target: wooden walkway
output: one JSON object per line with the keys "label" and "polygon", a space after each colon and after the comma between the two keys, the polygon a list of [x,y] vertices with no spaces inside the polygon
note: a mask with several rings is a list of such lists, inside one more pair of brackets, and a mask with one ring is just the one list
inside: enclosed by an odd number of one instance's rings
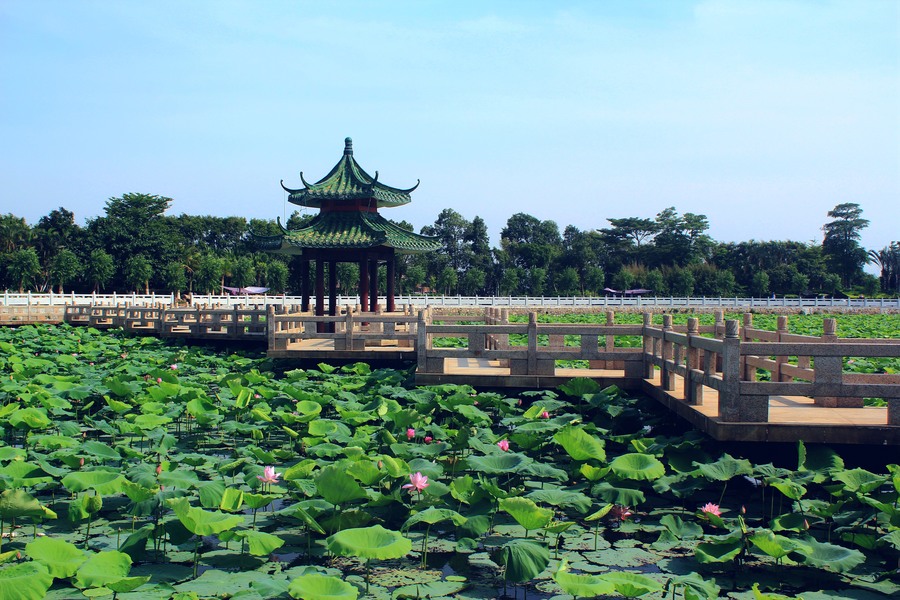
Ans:
{"label": "wooden walkway", "polygon": [[511,376],[509,367],[502,367],[499,360],[458,358],[445,360],[445,372],[441,374],[417,374],[415,380],[418,385],[432,385],[446,383],[466,384],[486,388],[520,388],[531,389],[554,388],[576,377],[591,378],[602,386],[615,385],[625,390],[639,392],[655,399],[695,427],[722,441],[761,442],[795,442],[801,439],[809,443],[900,445],[900,427],[887,425],[887,407],[842,408],[817,406],[813,398],[798,396],[770,396],[768,400],[768,421],[764,423],[740,422],[726,422],[719,415],[719,395],[717,390],[704,386],[702,405],[689,404],[686,400],[683,376],[675,375],[673,390],[663,390],[660,371],[655,371],[654,377],[636,382],[625,377],[624,370],[559,368],[553,376]]}
{"label": "wooden walkway", "polygon": [[[411,307],[397,313],[359,312],[349,307],[330,317],[291,307],[195,307],[180,309],[158,306],[67,306],[66,321],[75,325],[121,327],[138,335],[254,342],[266,347],[271,358],[317,361],[357,361],[416,365],[415,382],[421,385],[460,383],[485,388],[552,389],[574,377],[585,377],[653,398],[690,423],[718,440],[758,442],[815,442],[837,444],[900,445],[900,374],[844,372],[845,364],[852,358],[900,360],[900,339],[839,339],[835,319],[825,319],[822,336],[805,336],[789,333],[786,317],[780,317],[776,332],[754,329],[749,312],[742,321],[726,320],[719,310],[714,325],[700,326],[697,319],[689,318],[686,326],[675,326],[671,315],[663,315],[661,327],[645,312],[642,324],[616,324],[613,312],[607,313],[607,324],[539,323],[535,313],[530,313],[528,323],[509,322],[507,309],[487,308],[481,316],[448,314],[426,309],[415,314]],[[887,408],[863,407],[865,398],[883,398]],[[568,361],[579,361],[586,369],[561,368]]]}

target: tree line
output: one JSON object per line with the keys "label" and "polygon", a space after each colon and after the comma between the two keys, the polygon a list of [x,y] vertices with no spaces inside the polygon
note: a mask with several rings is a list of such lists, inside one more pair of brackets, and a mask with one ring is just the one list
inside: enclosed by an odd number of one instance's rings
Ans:
{"label": "tree line", "polygon": [[[623,291],[641,288],[661,296],[799,295],[852,293],[870,295],[900,293],[900,243],[894,242],[880,250],[867,250],[860,245],[860,233],[868,224],[858,203],[842,203],[827,213],[822,242],[771,241],[717,242],[708,235],[708,217],[666,207],[653,218],[608,218],[606,227],[584,230],[570,224],[561,231],[556,222],[521,213],[510,216],[500,233],[500,247],[491,247],[487,225],[480,216],[469,220],[453,209],[442,209],[433,224],[421,228],[420,233],[438,238],[442,251],[398,257],[398,290],[405,294],[421,292],[449,295],[603,295],[609,289]],[[264,286],[277,293],[298,293],[301,269],[290,257],[257,251],[250,235],[276,235],[281,227],[273,220],[165,214],[174,201],[163,196],[131,193],[107,200],[103,215],[89,219],[79,227],[72,212],[62,207],[52,211],[32,226],[12,214],[0,215],[0,287],[10,290],[101,292],[221,292],[223,287]],[[355,295],[359,272],[355,264],[339,264],[336,273],[340,293]],[[288,229],[300,227],[313,217],[295,212],[288,221]],[[864,266],[871,261],[881,269],[881,278],[864,273]],[[397,224],[413,232],[413,226],[401,220]]]}

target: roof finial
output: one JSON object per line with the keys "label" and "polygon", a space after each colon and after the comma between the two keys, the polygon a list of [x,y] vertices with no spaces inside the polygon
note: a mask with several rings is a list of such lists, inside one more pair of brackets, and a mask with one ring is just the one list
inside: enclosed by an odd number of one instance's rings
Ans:
{"label": "roof finial", "polygon": [[352,138],[348,137],[347,137],[345,139],[345,147],[344,154],[347,155],[353,155]]}

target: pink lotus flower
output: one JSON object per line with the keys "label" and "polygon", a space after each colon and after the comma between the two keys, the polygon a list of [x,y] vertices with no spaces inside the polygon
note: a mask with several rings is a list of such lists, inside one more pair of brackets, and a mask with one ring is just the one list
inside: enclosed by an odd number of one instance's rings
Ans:
{"label": "pink lotus flower", "polygon": [[254,395],[254,399],[259,399],[261,398],[260,394],[256,393]]}
{"label": "pink lotus flower", "polygon": [[498,440],[497,445],[501,450],[505,452],[509,450],[510,445],[508,440],[507,439],[503,439],[499,441]]}
{"label": "pink lotus flower", "polygon": [[721,511],[719,505],[711,503],[708,503],[700,507],[700,511],[705,514],[713,515],[717,517],[721,517]]}
{"label": "pink lotus flower", "polygon": [[433,440],[432,436],[425,436],[424,439],[424,443],[428,444],[432,442]]}
{"label": "pink lotus flower", "polygon": [[268,484],[278,483],[279,478],[281,474],[275,472],[275,466],[266,466],[264,469],[264,475],[256,477],[263,483]]}
{"label": "pink lotus flower", "polygon": [[158,377],[156,381],[158,382],[156,383],[162,383],[162,379]]}
{"label": "pink lotus flower", "polygon": [[421,492],[429,485],[427,476],[422,475],[420,471],[410,475],[410,483],[402,486],[402,489],[410,489],[411,494],[414,490]]}
{"label": "pink lotus flower", "polygon": [[408,440],[412,440],[415,436],[415,429],[411,428],[407,428],[406,435]]}
{"label": "pink lotus flower", "polygon": [[169,368],[172,370],[176,370],[178,369],[178,365],[176,364],[171,364]]}
{"label": "pink lotus flower", "polygon": [[545,410],[540,414],[541,418],[548,419],[550,418],[550,416],[549,412]]}

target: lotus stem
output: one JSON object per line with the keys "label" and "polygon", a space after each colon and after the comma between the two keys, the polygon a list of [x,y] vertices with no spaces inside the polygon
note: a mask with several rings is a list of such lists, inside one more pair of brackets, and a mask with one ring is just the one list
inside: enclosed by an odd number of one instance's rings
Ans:
{"label": "lotus stem", "polygon": [[199,554],[200,544],[202,539],[198,534],[195,546],[193,562],[193,578],[196,579],[198,575],[198,569],[199,565],[198,562],[199,558]]}

